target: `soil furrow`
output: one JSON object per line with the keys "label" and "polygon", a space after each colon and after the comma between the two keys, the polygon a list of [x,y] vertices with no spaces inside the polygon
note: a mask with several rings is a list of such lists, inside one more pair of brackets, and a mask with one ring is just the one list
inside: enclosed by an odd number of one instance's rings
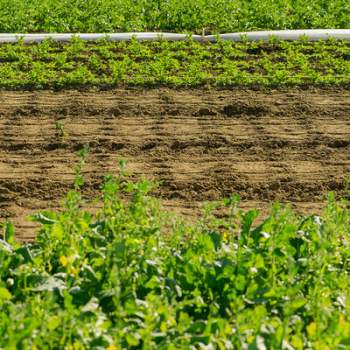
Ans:
{"label": "soil furrow", "polygon": [[[74,177],[74,166],[78,160],[77,151],[88,143],[90,151],[84,171],[86,182],[83,193],[88,202],[96,196],[104,174],[118,171],[118,158],[128,159],[127,170],[134,180],[144,176],[161,184],[154,194],[164,200],[164,206],[190,217],[196,216],[203,201],[216,200],[234,193],[241,195],[243,208],[257,207],[266,211],[271,201],[289,203],[302,213],[320,212],[328,190],[343,195],[347,192],[347,176],[350,172],[350,91],[345,89],[271,90],[175,90],[162,88],[145,90],[137,89],[106,91],[72,91],[0,92],[0,220],[10,219],[16,223],[18,236],[24,239],[34,236],[33,224],[25,220],[28,214],[47,208],[58,208],[67,190],[71,188]],[[91,202],[89,208],[95,208]]]}

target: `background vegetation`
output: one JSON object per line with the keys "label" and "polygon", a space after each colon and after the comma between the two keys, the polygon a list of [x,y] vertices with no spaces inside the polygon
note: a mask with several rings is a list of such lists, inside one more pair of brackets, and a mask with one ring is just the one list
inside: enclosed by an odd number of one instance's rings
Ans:
{"label": "background vegetation", "polygon": [[350,81],[350,43],[330,41],[310,43],[305,40],[297,42],[279,42],[272,39],[270,43],[254,42],[237,43],[225,41],[205,44],[194,42],[190,39],[184,42],[173,42],[163,41],[140,43],[135,40],[128,42],[109,42],[103,39],[97,43],[87,43],[75,38],[71,44],[65,44],[46,41],[40,44],[25,45],[21,44],[4,44],[0,46],[0,87],[8,89],[27,89],[83,87],[92,87],[105,88],[119,86],[153,86],[162,85],[179,87],[212,86],[222,87],[235,86],[274,86],[347,85]]}
{"label": "background vegetation", "polygon": [[203,30],[207,33],[230,32],[263,29],[342,28],[350,28],[350,3],[346,0],[315,0],[306,2],[302,0],[195,0],[188,1],[178,0],[0,0],[0,32],[98,32],[139,31],[174,31],[181,32],[188,31],[201,34]]}

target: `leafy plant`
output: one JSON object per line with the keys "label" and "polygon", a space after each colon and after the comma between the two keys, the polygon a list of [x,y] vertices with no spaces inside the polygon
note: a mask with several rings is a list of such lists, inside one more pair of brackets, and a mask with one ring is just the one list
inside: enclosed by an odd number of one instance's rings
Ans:
{"label": "leafy plant", "polygon": [[61,138],[62,138],[67,135],[66,134],[66,133],[64,125],[62,122],[57,121],[55,124],[56,135]]}
{"label": "leafy plant", "polygon": [[350,4],[345,0],[314,0],[305,6],[305,2],[301,0],[209,0],[195,0],[189,1],[170,0],[166,1],[152,0],[85,0],[33,0],[29,1],[15,0],[0,0],[0,32],[12,32],[16,33],[35,32],[108,32],[125,31],[129,32],[140,31],[171,31],[203,33],[234,32],[261,29],[337,28],[349,28]]}
{"label": "leafy plant", "polygon": [[[148,181],[132,182],[124,174],[124,160],[119,174],[106,176],[101,189],[99,213],[93,214],[81,210],[81,175],[88,149],[83,149],[76,170],[75,190],[69,192],[61,210],[41,212],[31,218],[41,225],[34,242],[16,243],[13,224],[5,223],[3,237],[0,241],[0,347],[6,349],[57,349],[156,349],[343,349],[349,347],[350,337],[350,269],[350,214],[347,201],[337,202],[331,194],[322,216],[299,217],[287,207],[275,204],[266,218],[260,217],[257,210],[244,211],[239,208],[239,198],[235,196],[207,206],[202,218],[195,223],[188,223],[161,210],[156,200],[149,194],[153,187]],[[217,219],[214,213],[219,207],[227,214]]]}
{"label": "leafy plant", "polygon": [[33,45],[13,44],[0,45],[0,57],[3,61],[0,65],[0,87],[9,89],[40,88],[96,87],[103,88],[119,86],[159,86],[157,85],[192,87],[201,85],[226,87],[233,86],[298,86],[321,85],[347,85],[350,80],[350,44],[346,42],[332,40],[314,43],[303,40],[299,42],[280,42],[273,39],[270,43],[258,42],[243,42],[239,43],[220,41],[216,43],[201,44],[189,39],[184,42],[168,42],[164,40],[148,43],[140,43],[135,40],[128,42],[110,42],[102,40],[92,44],[75,38],[71,44],[55,43],[51,41]]}

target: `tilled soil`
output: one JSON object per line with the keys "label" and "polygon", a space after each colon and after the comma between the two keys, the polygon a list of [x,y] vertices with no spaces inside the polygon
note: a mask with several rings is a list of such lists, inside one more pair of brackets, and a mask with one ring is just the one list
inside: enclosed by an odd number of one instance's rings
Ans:
{"label": "tilled soil", "polygon": [[350,91],[344,89],[272,90],[264,91],[242,90],[176,90],[161,88],[148,90],[132,89],[105,91],[72,91],[0,92],[0,222],[10,218],[16,225],[18,237],[29,240],[35,233],[32,223],[26,220],[26,215],[43,209],[56,208],[73,182],[78,149],[89,143],[90,151],[84,173],[87,183],[85,190],[86,198],[93,198],[97,193],[104,175],[118,170],[118,158],[128,159],[127,171],[136,179],[143,175],[147,178],[161,183],[155,194],[163,199],[164,207],[195,217],[202,202],[219,199],[234,194],[241,195],[243,207],[259,207],[265,212],[272,200],[290,203],[301,213],[318,213],[324,204],[326,192],[333,191],[343,195],[346,191],[346,178],[350,171]]}

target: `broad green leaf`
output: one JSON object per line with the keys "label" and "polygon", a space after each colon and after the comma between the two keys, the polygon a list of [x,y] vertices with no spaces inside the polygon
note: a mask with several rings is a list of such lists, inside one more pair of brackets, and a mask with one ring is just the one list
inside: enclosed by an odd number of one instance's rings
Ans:
{"label": "broad green leaf", "polygon": [[51,331],[56,329],[61,323],[61,318],[57,316],[52,316],[49,320],[47,324],[48,329]]}
{"label": "broad green leaf", "polygon": [[313,338],[315,336],[317,329],[316,323],[315,322],[311,322],[306,328],[308,335]]}
{"label": "broad green leaf", "polygon": [[0,300],[3,301],[10,300],[12,297],[11,293],[8,291],[9,290],[3,287],[0,287]]}
{"label": "broad green leaf", "polygon": [[13,244],[14,242],[14,235],[15,231],[14,226],[12,223],[8,222],[6,222],[4,226],[4,237],[6,242],[10,244]]}
{"label": "broad green leaf", "polygon": [[140,342],[140,335],[136,333],[128,333],[126,336],[126,340],[129,346],[135,347],[133,346],[138,346]]}

